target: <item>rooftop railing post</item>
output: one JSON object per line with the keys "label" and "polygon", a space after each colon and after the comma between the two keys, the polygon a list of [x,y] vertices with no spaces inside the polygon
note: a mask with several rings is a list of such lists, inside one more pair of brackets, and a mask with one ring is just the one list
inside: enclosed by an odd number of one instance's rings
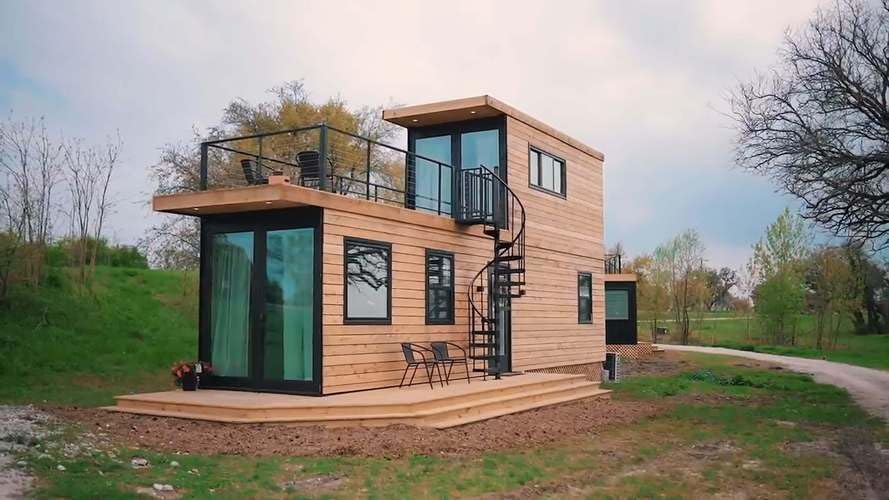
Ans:
{"label": "rooftop railing post", "polygon": [[371,149],[372,145],[370,141],[366,141],[367,146],[366,157],[366,173],[365,177],[366,185],[366,199],[369,200],[370,198],[371,171]]}
{"label": "rooftop railing post", "polygon": [[441,216],[442,210],[442,164],[439,162],[437,162],[438,170],[438,190],[437,199],[438,205],[437,210],[437,214]]}
{"label": "rooftop railing post", "polygon": [[201,158],[200,162],[199,183],[199,189],[202,191],[208,189],[208,151],[209,145],[206,143],[202,143],[200,146],[200,152]]}
{"label": "rooftop railing post", "polygon": [[261,135],[258,139],[258,152],[256,160],[257,160],[257,164],[256,173],[257,177],[263,177],[262,171],[263,145],[263,138]]}
{"label": "rooftop railing post", "polygon": [[320,189],[323,191],[330,191],[330,183],[328,177],[328,128],[326,124],[322,124],[319,129],[319,163]]}

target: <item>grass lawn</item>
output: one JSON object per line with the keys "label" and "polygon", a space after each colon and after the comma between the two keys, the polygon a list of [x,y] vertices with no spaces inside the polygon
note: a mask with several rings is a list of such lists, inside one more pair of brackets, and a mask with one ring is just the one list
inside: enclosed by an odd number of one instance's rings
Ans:
{"label": "grass lawn", "polygon": [[[842,323],[836,349],[815,349],[814,328],[814,316],[804,315],[799,318],[797,329],[797,345],[793,346],[770,345],[762,334],[760,325],[754,316],[749,319],[738,317],[730,313],[719,313],[707,313],[702,320],[693,319],[690,343],[700,345],[716,346],[768,353],[829,360],[880,369],[889,369],[889,335],[855,335],[848,320]],[[646,320],[639,323],[640,340],[648,340],[650,321]],[[658,323],[672,329],[674,322],[659,319]],[[666,338],[658,340],[666,342],[675,342],[675,339]]]}
{"label": "grass lawn", "polygon": [[[865,415],[841,389],[814,383],[808,376],[752,367],[737,359],[691,354],[674,354],[685,361],[682,373],[642,376],[612,386],[615,401],[649,400],[664,406],[658,414],[631,426],[620,426],[540,448],[518,449],[475,456],[412,456],[394,459],[349,457],[317,458],[175,455],[112,445],[66,454],[60,450],[82,442],[78,428],[65,426],[62,434],[22,455],[38,478],[37,497],[81,497],[130,498],[154,483],[171,484],[186,498],[218,497],[223,498],[449,498],[510,493],[520,496],[539,496],[603,498],[668,498],[712,496],[719,492],[725,496],[807,498],[857,495],[845,480],[849,460],[837,444],[849,435],[889,443],[885,425]],[[153,466],[134,470],[129,461],[135,456],[146,457]]]}
{"label": "grass lawn", "polygon": [[197,353],[196,298],[193,281],[182,273],[151,270],[98,267],[93,290],[85,291],[75,288],[69,278],[70,268],[52,268],[46,284],[37,292],[25,286],[13,287],[8,303],[0,308],[0,402],[30,402],[90,406],[111,404],[115,394],[171,388],[169,366],[177,359],[193,359]]}

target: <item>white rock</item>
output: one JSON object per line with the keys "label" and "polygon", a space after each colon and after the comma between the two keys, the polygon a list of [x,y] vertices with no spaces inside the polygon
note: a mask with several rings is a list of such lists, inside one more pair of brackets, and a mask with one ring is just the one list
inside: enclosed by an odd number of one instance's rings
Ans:
{"label": "white rock", "polygon": [[168,484],[154,483],[153,485],[153,489],[157,491],[166,491],[168,492],[175,491],[174,487],[172,485]]}
{"label": "white rock", "polygon": [[66,467],[60,464],[58,464],[56,468],[60,471],[65,471],[66,469]]}
{"label": "white rock", "polygon": [[131,464],[133,468],[142,468],[147,467],[150,465],[148,460],[144,458],[140,457],[135,457],[131,459]]}
{"label": "white rock", "polygon": [[172,467],[179,467],[180,465],[178,461],[171,461],[169,465]]}

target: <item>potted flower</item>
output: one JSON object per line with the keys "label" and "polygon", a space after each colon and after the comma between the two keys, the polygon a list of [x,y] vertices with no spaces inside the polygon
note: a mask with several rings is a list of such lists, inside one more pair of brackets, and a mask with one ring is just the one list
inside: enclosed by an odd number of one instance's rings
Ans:
{"label": "potted flower", "polygon": [[212,372],[212,366],[208,363],[202,361],[192,362],[180,361],[173,364],[171,368],[171,373],[174,377],[176,385],[181,387],[185,391],[193,391],[197,389],[199,385],[201,375]]}

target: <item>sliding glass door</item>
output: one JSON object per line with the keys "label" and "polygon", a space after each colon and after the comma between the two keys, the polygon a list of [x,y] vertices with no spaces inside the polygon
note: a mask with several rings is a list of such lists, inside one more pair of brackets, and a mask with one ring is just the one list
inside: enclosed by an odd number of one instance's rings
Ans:
{"label": "sliding glass door", "polygon": [[205,387],[252,389],[311,394],[320,392],[320,363],[319,252],[317,248],[320,212],[291,210],[208,218],[202,223],[202,245],[200,358],[213,364],[213,375],[205,378]]}

